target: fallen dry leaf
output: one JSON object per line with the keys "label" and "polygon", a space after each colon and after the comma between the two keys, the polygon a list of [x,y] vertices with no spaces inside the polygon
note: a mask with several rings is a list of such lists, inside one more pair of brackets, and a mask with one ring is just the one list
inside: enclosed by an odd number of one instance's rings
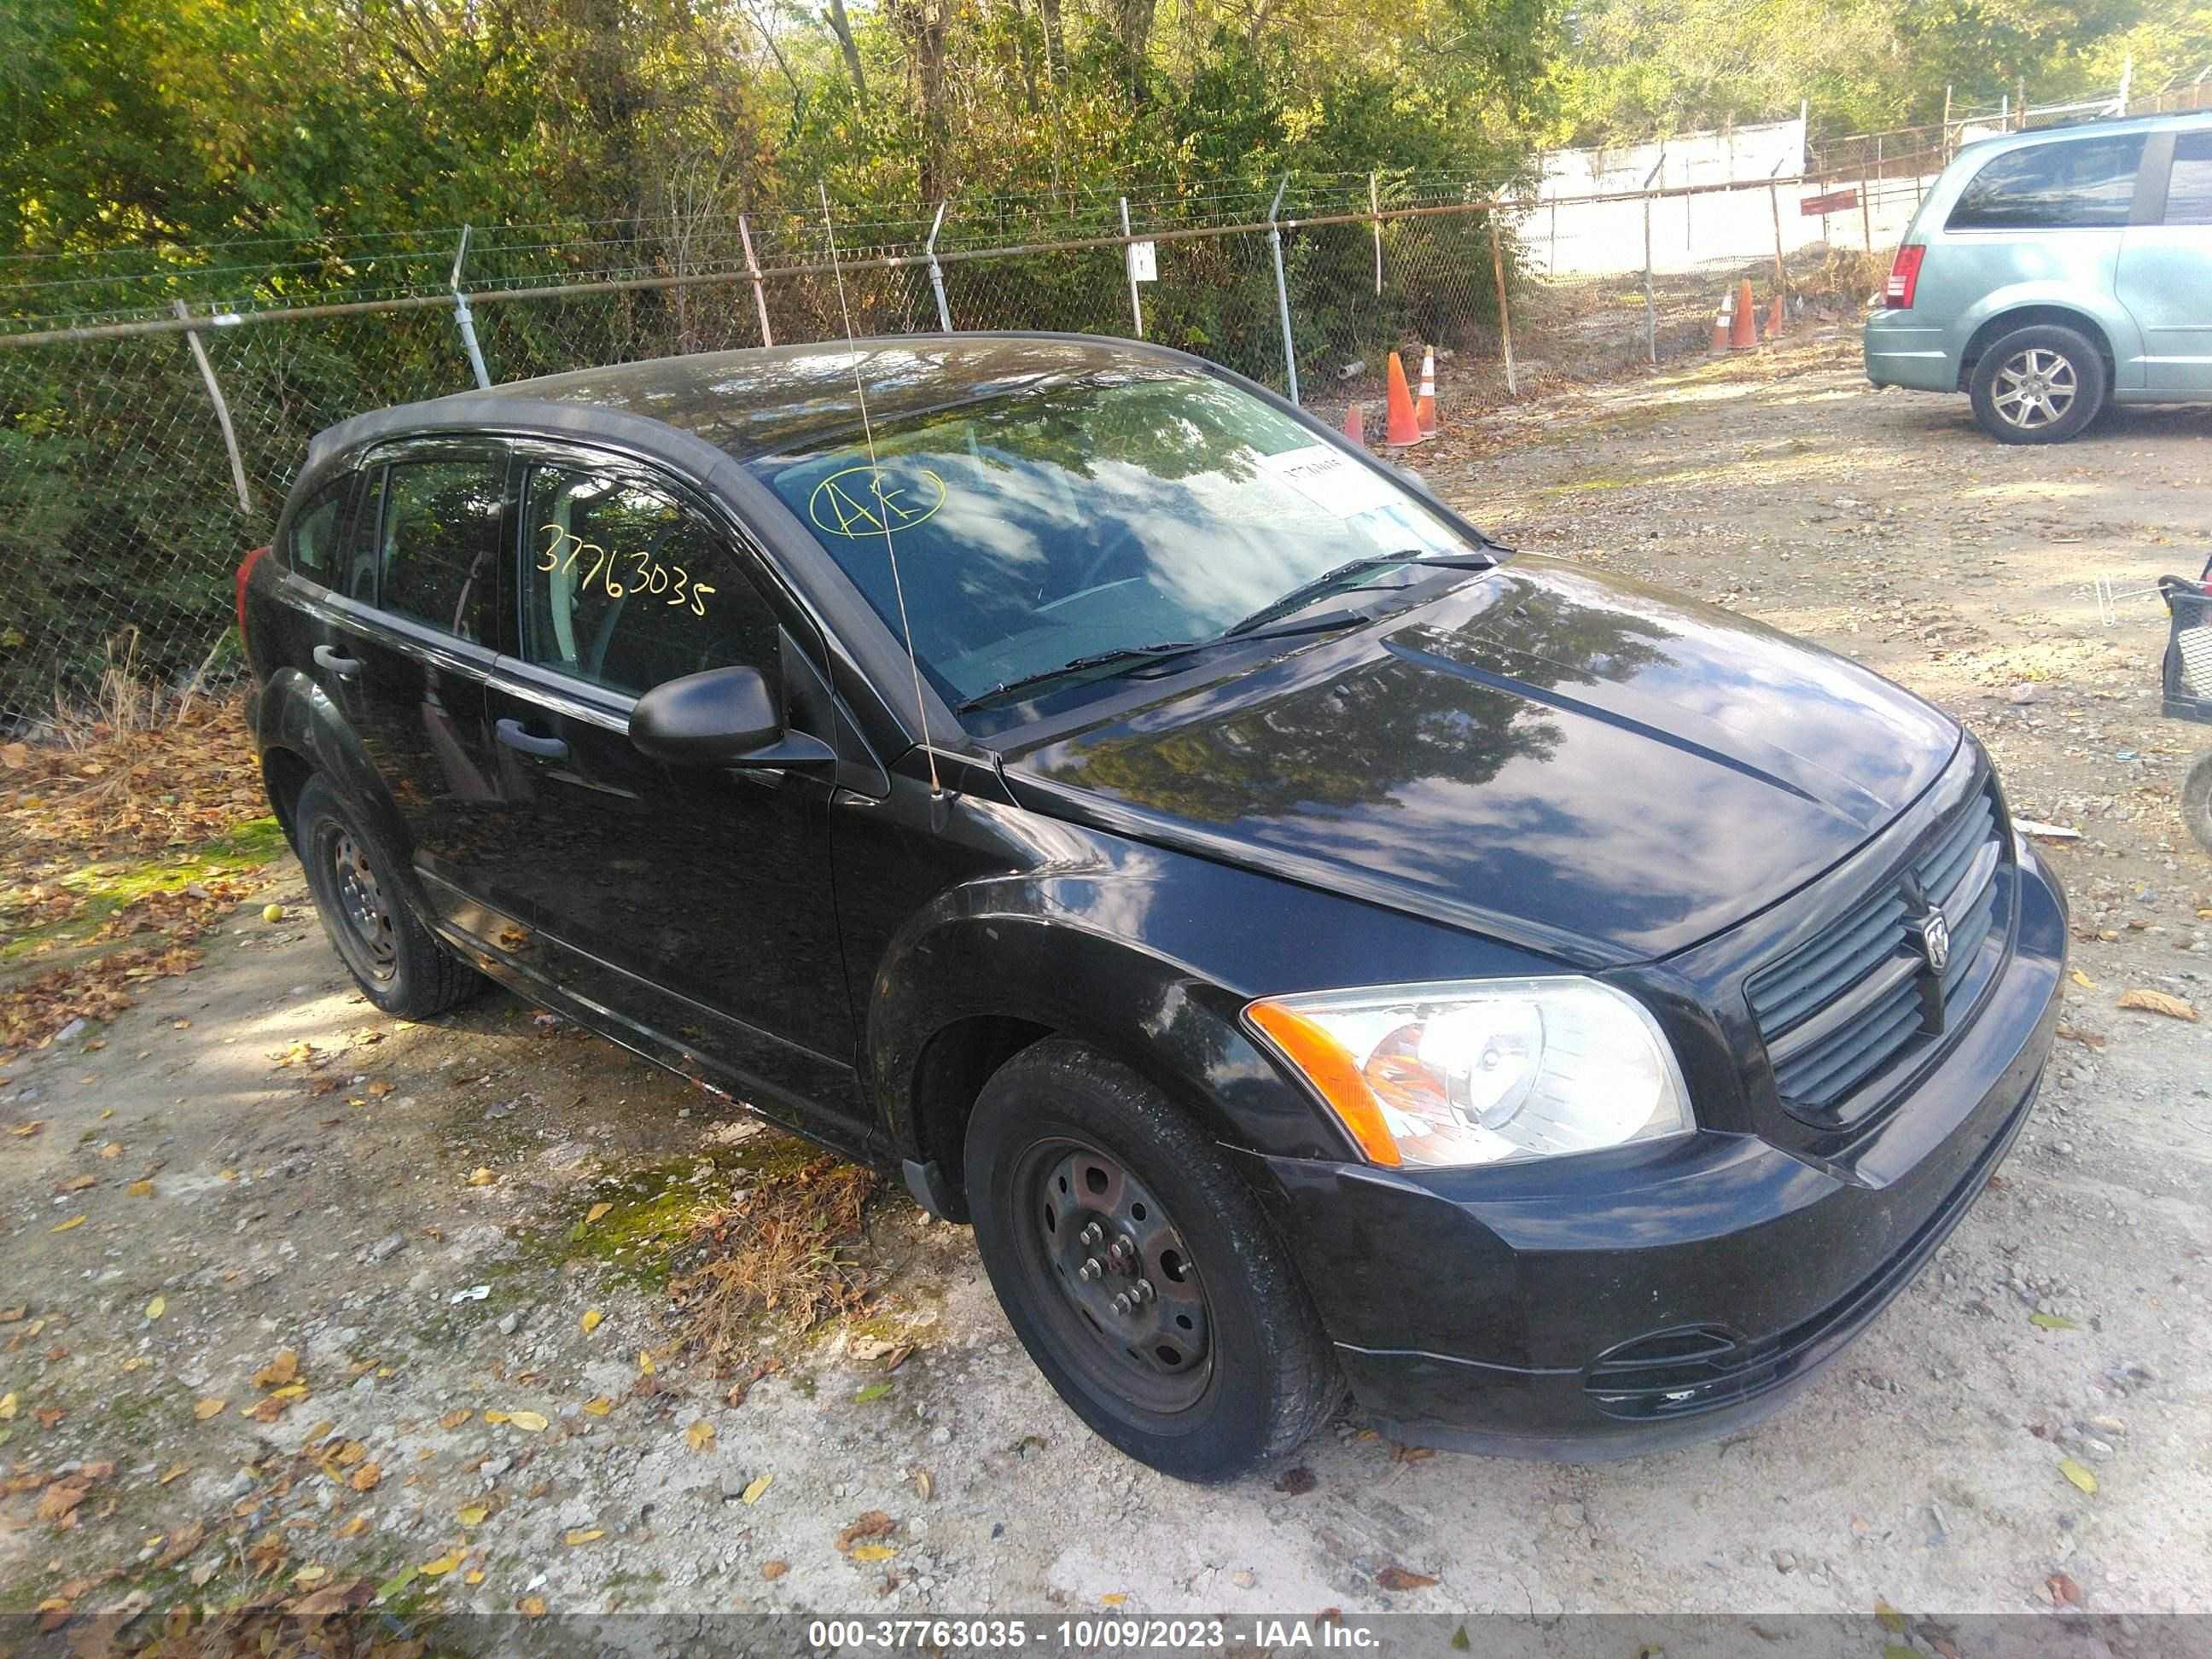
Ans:
{"label": "fallen dry leaf", "polygon": [[270,1363],[255,1374],[252,1380],[256,1387],[275,1389],[291,1383],[298,1375],[299,1358],[296,1351],[286,1348],[280,1351]]}
{"label": "fallen dry leaf", "polygon": [[595,1330],[602,1322],[603,1316],[599,1310],[587,1310],[580,1317],[580,1325],[581,1331],[587,1334]]}
{"label": "fallen dry leaf", "polygon": [[157,1478],[157,1485],[166,1486],[190,1471],[191,1464],[180,1462],[172,1465]]}
{"label": "fallen dry leaf", "polygon": [[548,1610],[547,1603],[542,1596],[532,1595],[520,1598],[517,1604],[517,1611],[525,1617],[534,1618],[544,1616]]}
{"label": "fallen dry leaf", "polygon": [[544,1432],[549,1426],[549,1419],[537,1412],[526,1410],[509,1413],[507,1419],[514,1426],[532,1433]]}
{"label": "fallen dry leaf", "polygon": [[335,1535],[341,1539],[349,1539],[358,1535],[367,1528],[370,1522],[366,1515],[354,1515],[338,1527]]}
{"label": "fallen dry leaf", "polygon": [[65,1232],[75,1229],[83,1224],[87,1218],[81,1212],[50,1228],[50,1232],[58,1233]]}
{"label": "fallen dry leaf", "polygon": [[494,1184],[498,1177],[487,1167],[479,1166],[467,1177],[465,1185],[474,1188],[481,1188]]}
{"label": "fallen dry leaf", "polygon": [[765,1580],[774,1581],[786,1575],[789,1570],[789,1562],[781,1559],[774,1559],[764,1563],[762,1569],[762,1576]]}
{"label": "fallen dry leaf", "polygon": [[58,1184],[56,1190],[64,1193],[77,1192],[88,1189],[97,1185],[97,1177],[89,1174],[81,1174],[66,1180]]}
{"label": "fallen dry leaf", "polygon": [[741,1496],[741,1501],[748,1506],[757,1504],[765,1494],[772,1484],[774,1478],[773,1474],[765,1474],[757,1477],[744,1488]]}
{"label": "fallen dry leaf", "polygon": [[195,1521],[179,1528],[170,1536],[154,1563],[156,1570],[166,1570],[177,1565],[189,1557],[199,1547],[205,1535],[204,1522]]}
{"label": "fallen dry leaf", "polygon": [[2080,1585],[2069,1574],[2061,1571],[2052,1574],[2045,1582],[2055,1603],[2061,1607],[2078,1606],[2083,1601],[2083,1594]]}
{"label": "fallen dry leaf", "polygon": [[586,1401],[580,1407],[586,1413],[596,1418],[603,1418],[609,1414],[614,1403],[610,1398],[601,1395]]}
{"label": "fallen dry leaf", "polygon": [[2151,1012],[2190,1023],[2197,1023],[2199,1012],[2188,1000],[2154,989],[2136,988],[2125,990],[2117,1000],[2117,1007]]}
{"label": "fallen dry leaf", "polygon": [[589,1225],[596,1223],[611,1211],[612,1204],[603,1201],[593,1204],[588,1211],[586,1218],[586,1224]]}
{"label": "fallen dry leaf", "polygon": [[125,1189],[126,1195],[136,1197],[149,1197],[155,1194],[155,1183],[149,1179],[140,1179],[130,1182]]}
{"label": "fallen dry leaf", "polygon": [[456,1553],[449,1553],[422,1564],[418,1571],[425,1577],[439,1577],[451,1572],[461,1565],[462,1556]]}
{"label": "fallen dry leaf", "polygon": [[473,1504],[463,1507],[457,1511],[457,1518],[464,1526],[471,1527],[481,1525],[488,1517],[489,1511],[486,1506],[480,1504]]}
{"label": "fallen dry leaf", "polygon": [[380,1464],[368,1462],[354,1470],[348,1483],[354,1491],[365,1492],[374,1490],[381,1480],[382,1472]]}
{"label": "fallen dry leaf", "polygon": [[1385,1590],[1398,1591],[1410,1590],[1434,1585],[1438,1582],[1434,1577],[1415,1572],[1394,1565],[1383,1568],[1376,1576],[1376,1583]]}
{"label": "fallen dry leaf", "polygon": [[685,1431],[686,1443],[693,1452],[702,1452],[711,1448],[716,1437],[716,1428],[712,1423],[702,1419],[696,1421]]}
{"label": "fallen dry leaf", "polygon": [[2059,1460],[2058,1469],[2064,1478],[2087,1495],[2094,1495],[2100,1487],[2098,1479],[2092,1470],[2071,1457],[2064,1457]]}
{"label": "fallen dry leaf", "polygon": [[44,1488],[35,1507],[35,1517],[41,1521],[60,1521],[70,1516],[88,1493],[90,1485],[81,1478],[70,1480],[52,1482]]}
{"label": "fallen dry leaf", "polygon": [[898,1522],[885,1511],[875,1510],[865,1513],[838,1533],[836,1545],[841,1553],[853,1553],[855,1546],[864,1541],[888,1537],[896,1531]]}
{"label": "fallen dry leaf", "polygon": [[10,1127],[9,1133],[18,1138],[30,1138],[40,1133],[46,1126],[44,1120],[33,1120]]}
{"label": "fallen dry leaf", "polygon": [[0,1396],[0,1421],[9,1421],[14,1419],[19,1409],[19,1401],[17,1393],[9,1391]]}
{"label": "fallen dry leaf", "polygon": [[157,1295],[149,1301],[144,1311],[145,1318],[149,1321],[156,1321],[161,1318],[166,1310],[166,1301],[164,1297]]}
{"label": "fallen dry leaf", "polygon": [[201,1421],[206,1421],[222,1413],[227,1409],[228,1402],[226,1399],[210,1397],[202,1399],[196,1403],[193,1412],[195,1419]]}
{"label": "fallen dry leaf", "polygon": [[2074,983],[2081,988],[2087,989],[2098,989],[2098,982],[2091,979],[2079,969],[2070,969],[2069,977]]}
{"label": "fallen dry leaf", "polygon": [[125,1149],[120,1143],[112,1141],[104,1145],[99,1149],[98,1155],[102,1160],[112,1160],[119,1157]]}
{"label": "fallen dry leaf", "polygon": [[572,1546],[587,1544],[605,1536],[604,1529],[594,1528],[571,1529],[564,1534],[564,1542]]}
{"label": "fallen dry leaf", "polygon": [[898,1553],[896,1547],[886,1544],[872,1543],[855,1545],[849,1553],[852,1559],[861,1562],[878,1562],[894,1558]]}

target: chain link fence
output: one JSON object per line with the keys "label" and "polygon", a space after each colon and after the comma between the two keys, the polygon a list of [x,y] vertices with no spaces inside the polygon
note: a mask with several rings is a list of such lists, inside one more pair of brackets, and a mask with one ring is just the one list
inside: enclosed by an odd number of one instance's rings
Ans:
{"label": "chain link fence", "polygon": [[[833,241],[821,217],[708,214],[611,226],[394,237],[347,249],[237,246],[155,268],[0,283],[0,730],[36,729],[125,658],[139,679],[173,689],[236,672],[230,584],[242,552],[265,539],[312,434],[357,411],[471,388],[490,384],[641,358],[844,337],[956,329],[1036,329],[1144,337],[1194,352],[1290,394],[1334,422],[1358,402],[1379,434],[1388,353],[1436,349],[1445,420],[1553,380],[1592,379],[1707,348],[1714,307],[1741,276],[1799,286],[1813,264],[1792,226],[1793,273],[1784,278],[1778,234],[1745,239],[1742,226],[1794,210],[1799,178],[1553,199],[1502,198],[1467,180],[1360,175],[1145,202],[1073,192],[959,204],[927,218],[836,220]],[[1650,270],[1640,238],[1606,232],[1603,253],[1566,275],[1537,244],[1566,216],[1605,214],[1632,226],[1656,214],[1737,229],[1699,254],[1696,238]],[[1131,244],[1150,244],[1152,276],[1132,280]]]}

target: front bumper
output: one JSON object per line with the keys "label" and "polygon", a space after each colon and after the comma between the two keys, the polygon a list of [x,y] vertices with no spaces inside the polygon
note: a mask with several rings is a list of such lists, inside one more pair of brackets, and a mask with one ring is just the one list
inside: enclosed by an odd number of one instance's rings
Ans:
{"label": "front bumper", "polygon": [[1900,1292],[1962,1218],[2028,1117],[2057,1022],[2065,950],[2063,901],[2039,864],[2022,862],[2015,951],[1972,1025],[1847,1169],[1806,1161],[1753,1134],[1711,1133],[1580,1158],[1492,1170],[1418,1173],[1285,1158],[1264,1160],[1283,1236],[1291,1243],[1356,1398],[1396,1438],[1496,1454],[1590,1461],[1640,1454],[1733,1431],[1775,1410]]}
{"label": "front bumper", "polygon": [[1923,315],[1911,311],[1878,309],[1869,314],[1864,330],[1863,348],[1866,374],[1872,385],[1949,392],[1960,390],[1960,366],[1947,343],[1945,328],[1929,325]]}

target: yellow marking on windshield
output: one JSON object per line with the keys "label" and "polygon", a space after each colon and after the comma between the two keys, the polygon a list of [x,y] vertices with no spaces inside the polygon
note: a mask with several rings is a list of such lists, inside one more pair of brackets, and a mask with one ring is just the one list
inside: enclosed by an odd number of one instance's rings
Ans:
{"label": "yellow marking on windshield", "polygon": [[853,538],[896,533],[927,520],[943,506],[947,492],[940,477],[927,468],[915,468],[903,481],[893,478],[881,468],[863,465],[842,470],[817,483],[809,500],[809,514],[813,525],[825,533]]}

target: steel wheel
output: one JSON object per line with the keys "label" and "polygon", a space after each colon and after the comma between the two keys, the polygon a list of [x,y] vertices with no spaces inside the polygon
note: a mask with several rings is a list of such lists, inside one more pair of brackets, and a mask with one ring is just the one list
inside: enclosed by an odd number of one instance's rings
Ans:
{"label": "steel wheel", "polygon": [[374,978],[389,981],[396,970],[398,947],[392,908],[366,853],[347,830],[332,824],[326,829],[325,842],[343,922],[364,960],[364,967]]}
{"label": "steel wheel", "polygon": [[2014,353],[1999,367],[1992,390],[1991,404],[2001,419],[2023,431],[2034,431],[2057,424],[2072,409],[2080,390],[2074,364],[2063,355],[2046,348],[2033,347]]}
{"label": "steel wheel", "polygon": [[1015,1174],[1014,1192],[1026,1197],[1026,1217],[1015,1224],[1024,1268],[1039,1282],[1041,1302],[1075,1361],[1099,1384],[1156,1413],[1186,1411],[1204,1395],[1213,1375],[1212,1321],[1196,1261],[1166,1207],[1114,1157],[1089,1144],[1054,1139],[1029,1147]]}

